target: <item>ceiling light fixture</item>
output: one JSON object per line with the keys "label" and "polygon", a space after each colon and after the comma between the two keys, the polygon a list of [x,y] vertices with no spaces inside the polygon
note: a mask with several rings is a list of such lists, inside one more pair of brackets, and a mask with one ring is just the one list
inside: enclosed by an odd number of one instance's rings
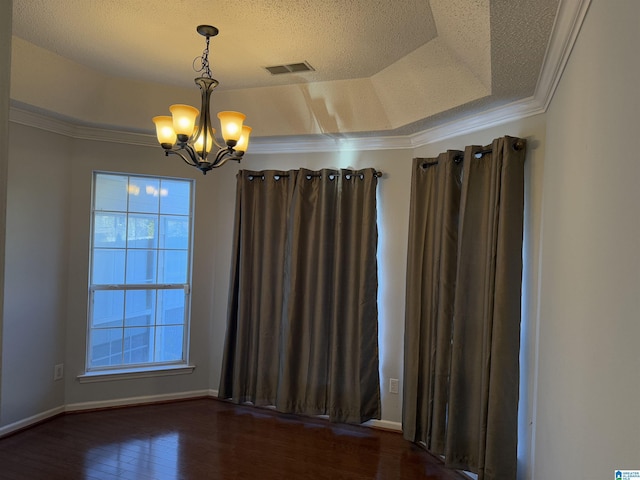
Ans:
{"label": "ceiling light fixture", "polygon": [[[201,111],[189,105],[178,104],[170,106],[171,116],[157,116],[153,118],[159,143],[165,151],[165,155],[175,154],[181,157],[188,165],[196,167],[205,174],[210,170],[221,166],[230,160],[240,161],[247,148],[251,128],[242,124],[246,115],[233,111],[225,111],[218,113],[225,146],[220,145],[215,138],[215,130],[212,126],[210,114],[210,95],[219,82],[212,78],[208,59],[210,38],[218,34],[218,28],[207,25],[201,25],[196,28],[198,33],[206,38],[206,46],[201,57],[194,59],[194,70],[203,74],[194,79],[201,91]],[[218,148],[217,154],[210,153],[214,144]],[[199,114],[198,128],[194,125]],[[201,62],[198,69],[196,62]]]}

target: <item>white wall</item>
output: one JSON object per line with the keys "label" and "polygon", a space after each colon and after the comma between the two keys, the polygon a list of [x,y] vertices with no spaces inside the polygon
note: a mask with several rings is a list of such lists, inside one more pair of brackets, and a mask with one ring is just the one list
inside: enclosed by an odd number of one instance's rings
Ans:
{"label": "white wall", "polygon": [[633,0],[594,0],[547,114],[547,135],[544,187],[539,334],[534,479],[571,478],[589,480],[613,478],[614,469],[640,469],[640,237],[640,188],[640,156],[635,142],[640,134],[640,2]]}

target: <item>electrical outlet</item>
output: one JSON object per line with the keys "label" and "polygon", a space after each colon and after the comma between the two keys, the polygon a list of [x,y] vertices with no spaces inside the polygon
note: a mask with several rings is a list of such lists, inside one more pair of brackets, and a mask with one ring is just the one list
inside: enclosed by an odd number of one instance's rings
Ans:
{"label": "electrical outlet", "polygon": [[390,378],[389,383],[389,392],[393,394],[398,394],[399,390],[399,380],[394,378]]}
{"label": "electrical outlet", "polygon": [[64,365],[62,364],[56,364],[54,368],[54,379],[55,381],[60,380],[63,378],[64,372]]}

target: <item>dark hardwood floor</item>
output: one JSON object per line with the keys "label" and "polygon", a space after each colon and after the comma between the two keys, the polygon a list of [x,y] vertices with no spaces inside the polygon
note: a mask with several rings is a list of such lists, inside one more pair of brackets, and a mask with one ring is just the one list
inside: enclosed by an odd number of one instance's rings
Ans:
{"label": "dark hardwood floor", "polygon": [[40,480],[71,479],[133,479],[138,480],[161,479],[296,479],[369,479],[458,480],[464,477],[445,469],[440,462],[418,447],[404,440],[400,434],[368,428],[329,423],[319,419],[298,417],[250,407],[240,407],[213,399],[198,399],[186,401],[63,415],[16,434],[0,439],[0,479]]}

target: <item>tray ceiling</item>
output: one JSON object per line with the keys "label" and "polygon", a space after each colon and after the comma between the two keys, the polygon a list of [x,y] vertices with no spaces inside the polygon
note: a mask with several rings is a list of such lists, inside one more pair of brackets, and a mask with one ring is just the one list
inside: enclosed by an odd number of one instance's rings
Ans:
{"label": "tray ceiling", "polygon": [[[129,0],[14,0],[13,31],[12,100],[83,123],[135,131],[152,130],[147,118],[174,102],[198,103],[192,61],[203,52],[205,40],[194,31],[198,24],[218,26],[221,34],[211,39],[210,54],[211,69],[220,86],[213,95],[222,109],[236,109],[247,113],[257,136],[324,134],[378,134],[407,133],[463,115],[533,96],[558,8],[558,0],[395,0],[246,0],[242,2]],[[271,75],[264,67],[308,62],[314,71]],[[117,97],[128,98],[138,98],[138,105],[118,104]],[[51,77],[51,82],[41,82],[44,75]]]}

